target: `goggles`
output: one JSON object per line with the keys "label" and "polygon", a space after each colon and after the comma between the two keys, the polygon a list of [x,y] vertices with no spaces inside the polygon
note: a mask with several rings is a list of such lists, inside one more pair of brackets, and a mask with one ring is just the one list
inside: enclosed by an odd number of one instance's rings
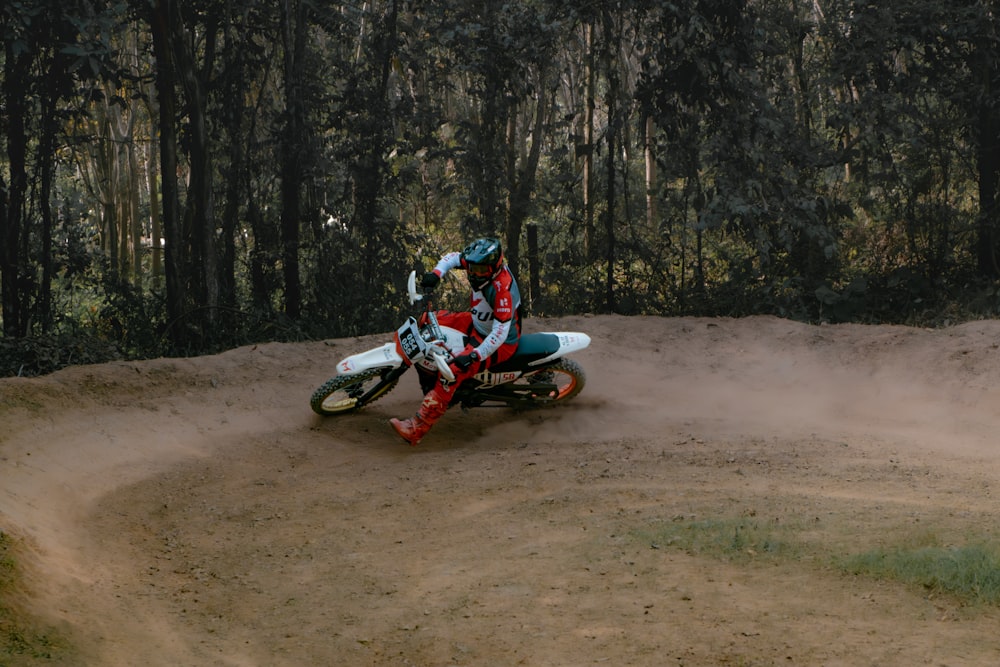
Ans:
{"label": "goggles", "polygon": [[494,271],[494,267],[488,264],[470,263],[466,266],[469,275],[479,278],[487,278],[491,277]]}

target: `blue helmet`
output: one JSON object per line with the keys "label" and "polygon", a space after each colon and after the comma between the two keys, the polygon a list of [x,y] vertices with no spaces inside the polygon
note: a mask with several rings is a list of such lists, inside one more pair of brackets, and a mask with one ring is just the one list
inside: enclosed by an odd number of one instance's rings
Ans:
{"label": "blue helmet", "polygon": [[483,237],[473,241],[461,252],[461,262],[467,273],[470,284],[474,289],[479,289],[486,285],[492,278],[496,276],[503,267],[504,257],[501,243],[499,239],[492,237]]}

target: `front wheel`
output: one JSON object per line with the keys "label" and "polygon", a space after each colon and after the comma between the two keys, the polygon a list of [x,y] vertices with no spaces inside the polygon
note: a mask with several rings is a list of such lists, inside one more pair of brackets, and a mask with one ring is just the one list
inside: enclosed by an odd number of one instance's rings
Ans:
{"label": "front wheel", "polygon": [[310,404],[313,411],[322,416],[328,416],[347,413],[358,409],[373,402],[386,394],[396,386],[400,375],[399,369],[381,368],[350,375],[335,376],[318,388],[311,397]]}
{"label": "front wheel", "polygon": [[582,390],[586,381],[586,376],[582,367],[572,359],[562,358],[553,364],[533,373],[523,376],[513,383],[516,388],[521,395],[527,394],[531,397],[530,404],[538,406],[565,402],[579,394]]}

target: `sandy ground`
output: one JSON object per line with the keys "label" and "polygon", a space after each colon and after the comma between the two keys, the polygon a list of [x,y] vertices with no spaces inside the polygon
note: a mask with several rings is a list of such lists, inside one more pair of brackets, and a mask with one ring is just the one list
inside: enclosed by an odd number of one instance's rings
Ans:
{"label": "sandy ground", "polygon": [[[417,449],[398,441],[386,420],[411,414],[418,402],[417,376],[408,374],[394,392],[359,414],[323,419],[310,412],[308,399],[342,357],[386,341],[386,335],[315,343],[258,345],[200,359],[167,359],[72,368],[41,379],[0,379],[0,526],[30,545],[28,589],[32,609],[73,643],[73,652],[56,661],[10,663],[117,666],[488,665],[1000,665],[1000,612],[911,587],[845,574],[827,557],[917,541],[951,544],[997,538],[1000,470],[1000,322],[976,322],[940,330],[849,325],[809,326],[776,319],[681,319],[598,316],[528,321],[527,330],[582,330],[593,336],[593,346],[575,356],[589,375],[584,392],[567,407],[521,414],[500,410],[450,411]],[[791,527],[804,548],[792,557],[708,554],[662,542],[663,526],[741,520]]]}

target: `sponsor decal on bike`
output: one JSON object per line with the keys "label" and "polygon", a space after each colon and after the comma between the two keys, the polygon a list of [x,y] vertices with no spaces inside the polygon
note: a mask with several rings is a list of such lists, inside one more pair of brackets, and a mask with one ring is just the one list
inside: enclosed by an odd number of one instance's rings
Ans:
{"label": "sponsor decal on bike", "polygon": [[564,333],[560,335],[560,347],[572,346],[578,342],[578,336],[572,333]]}
{"label": "sponsor decal on bike", "polygon": [[339,365],[338,369],[341,374],[345,374],[349,373],[353,371],[355,367],[353,361],[349,358],[343,360]]}
{"label": "sponsor decal on bike", "polygon": [[522,374],[519,372],[504,372],[496,373],[484,372],[477,375],[476,379],[480,381],[484,386],[495,386],[511,382],[517,379]]}

